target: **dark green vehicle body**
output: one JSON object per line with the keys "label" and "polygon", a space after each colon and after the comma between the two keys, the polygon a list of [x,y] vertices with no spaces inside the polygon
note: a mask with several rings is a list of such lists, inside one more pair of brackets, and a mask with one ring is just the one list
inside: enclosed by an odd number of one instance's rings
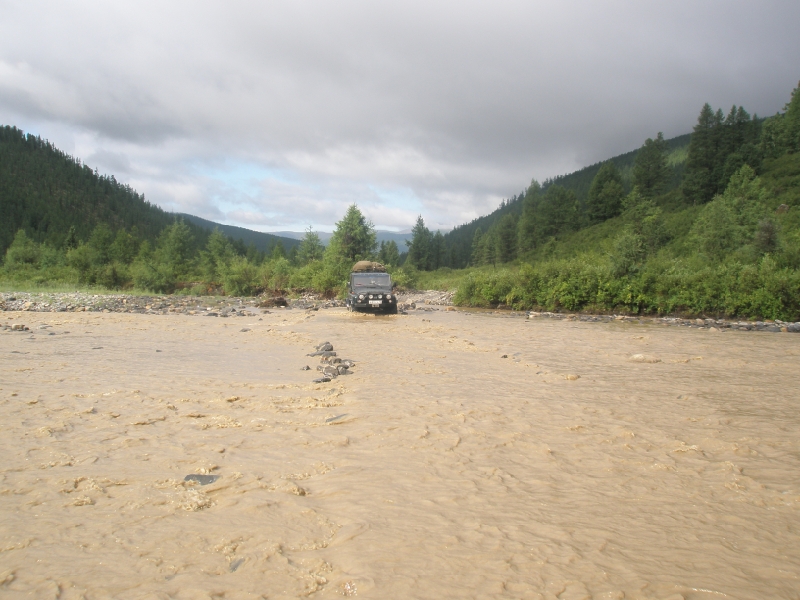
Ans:
{"label": "dark green vehicle body", "polygon": [[349,310],[363,312],[378,312],[388,314],[398,314],[397,297],[392,288],[391,276],[384,272],[355,272],[350,274],[346,303]]}

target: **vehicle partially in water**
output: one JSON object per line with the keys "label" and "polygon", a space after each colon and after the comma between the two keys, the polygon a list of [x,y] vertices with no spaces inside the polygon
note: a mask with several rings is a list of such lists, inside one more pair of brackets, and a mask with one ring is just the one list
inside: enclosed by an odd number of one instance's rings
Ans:
{"label": "vehicle partially in water", "polygon": [[397,297],[393,290],[393,285],[391,277],[380,263],[369,261],[360,261],[354,265],[350,275],[347,292],[346,305],[350,311],[369,312],[392,314],[398,314]]}

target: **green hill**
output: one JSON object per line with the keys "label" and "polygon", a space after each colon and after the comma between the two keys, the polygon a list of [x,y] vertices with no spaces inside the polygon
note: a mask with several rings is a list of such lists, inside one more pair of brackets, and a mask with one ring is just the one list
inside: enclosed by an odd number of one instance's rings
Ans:
{"label": "green hill", "polygon": [[112,177],[102,176],[80,161],[60,151],[47,141],[23,132],[15,127],[0,127],[0,202],[3,218],[0,222],[0,252],[5,252],[20,229],[37,242],[46,242],[57,247],[61,246],[71,227],[80,239],[86,240],[98,223],[106,223],[112,229],[136,227],[143,238],[154,240],[162,230],[174,221],[174,216],[147,202],[144,197]]}
{"label": "green hill", "polygon": [[178,212],[176,216],[205,229],[212,230],[216,228],[231,239],[240,242],[246,246],[253,245],[259,252],[270,253],[276,244],[280,243],[287,252],[300,245],[300,240],[275,235],[267,233],[259,232],[236,226],[220,224],[192,215]]}
{"label": "green hill", "polygon": [[[444,236],[447,256],[451,258],[449,264],[441,265],[456,268],[463,268],[470,264],[472,256],[472,246],[476,231],[480,229],[482,233],[486,233],[506,215],[520,215],[522,211],[522,201],[526,193],[524,189],[521,193],[505,201],[493,212],[478,218],[466,224],[456,227]],[[572,173],[545,180],[542,185],[542,192],[552,185],[557,185],[574,192],[579,202],[584,206],[592,182],[603,164],[611,161],[621,172],[625,190],[630,192],[633,166],[639,149],[610,158],[606,161],[585,167]],[[668,148],[667,160],[670,170],[669,189],[675,189],[680,186],[685,166],[691,134],[685,134],[665,141]]]}
{"label": "green hill", "polygon": [[246,247],[252,243],[261,252],[268,252],[279,241],[287,251],[298,245],[299,241],[226,225],[220,225],[194,216],[167,212],[151,204],[128,185],[118,182],[114,176],[105,176],[55,147],[47,141],[10,126],[2,126],[0,130],[0,212],[0,254],[6,252],[18,230],[23,230],[31,240],[61,248],[71,228],[78,240],[87,241],[97,224],[105,224],[113,231],[135,229],[138,237],[152,242],[179,217],[189,224],[196,249],[204,246],[211,231],[216,227],[231,238]]}

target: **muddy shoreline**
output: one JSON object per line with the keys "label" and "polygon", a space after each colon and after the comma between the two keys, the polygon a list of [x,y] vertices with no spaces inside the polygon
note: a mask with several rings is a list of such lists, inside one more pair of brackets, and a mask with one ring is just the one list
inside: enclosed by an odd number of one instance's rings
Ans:
{"label": "muddy shoreline", "polygon": [[[222,297],[167,295],[137,296],[122,294],[50,293],[0,293],[0,312],[84,312],[127,313],[156,315],[175,314],[218,317],[244,317],[264,311],[288,309],[311,310],[338,308],[345,306],[341,300],[325,299],[309,294],[297,298],[253,297]],[[413,291],[398,294],[400,311],[460,310],[475,313],[503,314],[533,318],[577,320],[584,322],[607,322],[612,320],[707,329],[717,331],[737,330],[782,333],[800,333],[800,321],[796,322],[701,318],[687,318],[676,316],[646,316],[528,311],[512,311],[508,309],[472,309],[452,306],[453,292]]]}

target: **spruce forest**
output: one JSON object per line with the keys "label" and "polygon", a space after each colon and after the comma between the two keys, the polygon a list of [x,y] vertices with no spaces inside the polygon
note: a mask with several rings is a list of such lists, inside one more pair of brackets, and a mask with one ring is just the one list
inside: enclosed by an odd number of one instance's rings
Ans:
{"label": "spruce forest", "polygon": [[354,204],[349,207],[326,248],[311,229],[300,242],[269,236],[256,241],[236,234],[235,228],[209,230],[205,221],[163,212],[127,186],[100,174],[42,140],[12,127],[0,128],[0,250],[4,257],[0,278],[5,287],[71,285],[170,293],[249,295],[265,292],[289,294],[312,290],[330,297],[341,293],[352,262],[367,258],[384,262],[401,288],[456,289],[455,303],[465,306],[581,311],[695,315],[800,320],[800,88],[794,89],[782,113],[762,119],[735,105],[727,112],[704,105],[690,134],[667,140],[658,132],[638,149],[570,174],[531,184],[490,213],[445,234],[430,231],[419,215],[408,248],[400,248],[393,242],[377,244],[374,227]]}

